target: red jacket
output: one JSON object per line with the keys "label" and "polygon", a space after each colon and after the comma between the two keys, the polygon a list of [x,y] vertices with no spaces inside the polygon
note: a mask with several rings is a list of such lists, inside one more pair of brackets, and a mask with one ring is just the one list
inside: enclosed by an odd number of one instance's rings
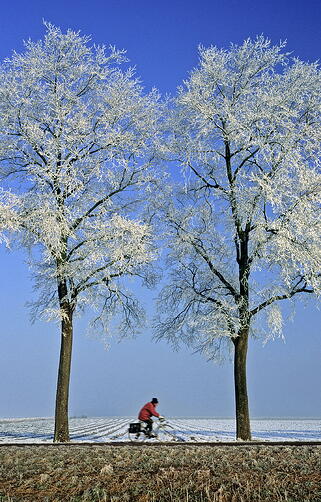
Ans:
{"label": "red jacket", "polygon": [[147,420],[151,418],[151,416],[159,417],[159,413],[157,412],[154,404],[150,402],[149,402],[145,404],[140,411],[138,417],[139,420],[143,420],[143,421]]}

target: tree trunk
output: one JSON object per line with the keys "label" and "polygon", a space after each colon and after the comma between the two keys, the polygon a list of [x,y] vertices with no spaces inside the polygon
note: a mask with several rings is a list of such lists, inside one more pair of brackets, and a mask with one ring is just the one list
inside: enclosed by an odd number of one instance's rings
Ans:
{"label": "tree trunk", "polygon": [[63,316],[61,324],[61,345],[56,397],[55,422],[54,442],[69,442],[68,406],[69,402],[69,389],[71,365],[73,330],[73,326],[72,311],[70,307],[62,307]]}
{"label": "tree trunk", "polygon": [[251,440],[251,435],[249,411],[246,372],[246,364],[248,344],[249,328],[243,328],[240,332],[238,337],[233,340],[235,349],[234,358],[234,375],[235,393],[236,415],[236,438],[247,441]]}

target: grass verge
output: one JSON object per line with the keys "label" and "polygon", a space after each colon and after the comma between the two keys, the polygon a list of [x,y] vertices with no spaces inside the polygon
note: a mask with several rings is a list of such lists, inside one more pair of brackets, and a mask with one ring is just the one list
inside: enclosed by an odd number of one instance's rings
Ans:
{"label": "grass verge", "polygon": [[218,502],[321,502],[321,446],[232,446],[196,447],[190,446],[128,447],[106,446],[28,446],[23,447],[5,446],[0,447],[0,502],[54,502],[58,501],[71,502]]}

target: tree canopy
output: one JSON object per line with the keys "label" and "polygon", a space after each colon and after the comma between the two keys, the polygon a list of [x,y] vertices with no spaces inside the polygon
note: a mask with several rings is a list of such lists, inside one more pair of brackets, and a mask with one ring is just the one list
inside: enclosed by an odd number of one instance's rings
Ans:
{"label": "tree canopy", "polygon": [[13,187],[19,199],[20,236],[23,245],[30,247],[39,245],[32,259],[40,293],[35,312],[49,318],[59,318],[61,314],[55,284],[59,276],[66,277],[68,284],[68,296],[74,307],[93,306],[100,311],[99,317],[106,329],[112,313],[119,309],[123,311],[125,322],[123,328],[129,327],[131,315],[139,312],[137,303],[119,282],[123,275],[142,275],[148,280],[143,268],[155,258],[150,226],[142,220],[141,208],[148,195],[147,185],[155,179],[153,168],[153,142],[157,134],[157,122],[159,113],[158,96],[156,90],[144,97],[140,84],[131,69],[123,71],[120,65],[126,61],[124,51],[89,45],[90,39],[70,30],[66,33],[48,23],[44,40],[25,42],[25,53],[15,53],[1,67],[0,114],[0,178]]}

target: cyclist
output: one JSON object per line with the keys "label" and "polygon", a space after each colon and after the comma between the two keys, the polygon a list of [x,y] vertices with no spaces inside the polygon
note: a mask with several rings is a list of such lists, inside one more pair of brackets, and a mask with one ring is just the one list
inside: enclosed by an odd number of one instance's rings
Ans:
{"label": "cyclist", "polygon": [[155,437],[152,433],[153,423],[152,416],[156,416],[159,420],[163,420],[166,418],[162,416],[156,411],[156,407],[158,404],[158,399],[156,398],[152,398],[152,400],[144,405],[141,409],[138,416],[138,419],[143,422],[147,424],[146,430],[146,434],[149,438]]}

